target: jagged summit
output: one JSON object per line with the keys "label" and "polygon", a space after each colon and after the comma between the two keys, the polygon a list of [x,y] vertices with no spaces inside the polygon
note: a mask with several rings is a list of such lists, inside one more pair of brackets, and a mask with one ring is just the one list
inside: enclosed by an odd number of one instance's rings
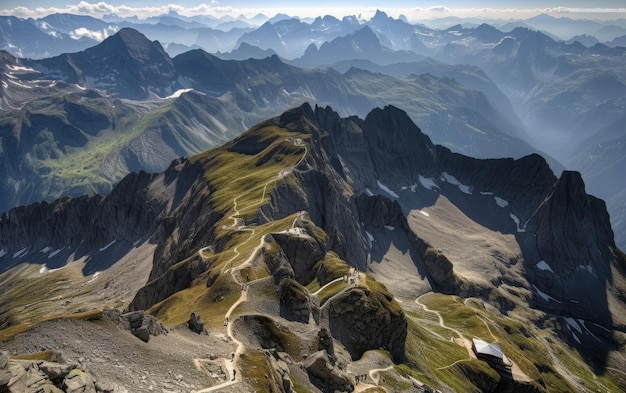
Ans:
{"label": "jagged summit", "polygon": [[161,44],[156,41],[152,42],[145,35],[134,29],[130,28],[122,28],[119,32],[106,39],[100,44],[85,51],[94,56],[101,53],[111,55],[120,52],[127,52],[130,57],[141,63],[145,63],[153,61],[166,61],[169,57],[162,48]]}

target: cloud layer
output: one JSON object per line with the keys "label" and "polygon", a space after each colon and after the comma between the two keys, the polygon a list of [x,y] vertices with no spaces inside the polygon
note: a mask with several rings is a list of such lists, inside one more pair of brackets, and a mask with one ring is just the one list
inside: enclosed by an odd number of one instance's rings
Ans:
{"label": "cloud layer", "polygon": [[[91,16],[100,18],[107,14],[115,14],[122,17],[136,16],[142,19],[165,14],[171,11],[187,16],[200,15],[207,15],[218,17],[227,15],[236,17],[242,14],[251,17],[260,13],[272,16],[279,12],[288,14],[293,16],[310,17],[318,16],[322,13],[341,17],[347,15],[360,15],[365,18],[371,17],[376,12],[376,7],[340,6],[310,7],[303,6],[281,7],[276,6],[244,7],[235,7],[222,5],[218,0],[206,0],[208,2],[194,6],[185,6],[177,4],[168,4],[149,6],[112,5],[105,2],[92,3],[85,1],[61,7],[45,7],[29,8],[21,6],[9,9],[0,9],[0,14],[36,18],[55,13],[68,13]],[[560,7],[534,8],[453,8],[442,6],[433,7],[379,7],[391,16],[397,17],[402,14],[410,20],[422,20],[452,16],[463,17],[477,17],[485,19],[506,19],[510,18],[519,19],[528,18],[542,13],[573,18],[608,19],[614,19],[620,17],[626,17],[626,8],[582,8]]]}

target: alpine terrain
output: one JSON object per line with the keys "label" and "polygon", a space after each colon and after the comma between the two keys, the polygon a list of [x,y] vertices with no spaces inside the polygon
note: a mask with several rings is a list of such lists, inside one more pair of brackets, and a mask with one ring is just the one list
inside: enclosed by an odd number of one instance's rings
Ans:
{"label": "alpine terrain", "polygon": [[[620,249],[626,249],[626,19],[602,11],[606,0],[599,0],[593,14],[584,8],[524,9],[492,3],[487,8],[425,7],[390,7],[390,14],[374,9],[341,16],[311,14],[310,2],[272,3],[310,16],[265,15],[272,8],[232,1],[164,5],[162,1],[64,4],[34,0],[0,5],[0,393],[346,392],[545,393],[626,391],[626,256]],[[325,13],[338,13],[343,4],[332,4]]]}
{"label": "alpine terrain", "polygon": [[[12,209],[0,219],[1,279],[0,307],[3,360],[0,386],[11,391],[152,391],[432,391],[624,391],[624,374],[626,258],[616,247],[604,202],[587,194],[580,173],[564,171],[557,178],[543,158],[535,154],[518,159],[474,159],[430,142],[404,111],[392,106],[372,110],[365,118],[341,118],[332,108],[303,105],[261,122],[227,144],[194,156],[176,160],[162,173],[137,172],[124,177],[107,196],[67,198]],[[471,348],[473,339],[499,343],[499,362],[489,361]]]}

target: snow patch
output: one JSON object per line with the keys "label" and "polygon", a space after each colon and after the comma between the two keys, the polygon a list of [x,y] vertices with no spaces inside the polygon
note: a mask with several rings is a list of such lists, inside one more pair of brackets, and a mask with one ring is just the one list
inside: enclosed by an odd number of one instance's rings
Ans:
{"label": "snow patch", "polygon": [[592,265],[580,265],[576,268],[579,270],[583,270],[586,271],[592,275],[596,277],[597,277]]}
{"label": "snow patch", "polygon": [[581,343],[578,337],[575,333],[572,332],[573,337],[575,340],[576,341],[580,344]]}
{"label": "snow patch", "polygon": [[419,213],[427,217],[430,217],[429,213],[425,211],[421,210],[419,210]]}
{"label": "snow patch", "polygon": [[578,322],[581,327],[585,329],[586,332],[600,342],[601,340],[592,332],[588,329],[584,320],[582,319],[578,319]]}
{"label": "snow patch", "polygon": [[426,178],[420,175],[419,175],[418,179],[421,185],[425,188],[429,190],[433,190],[433,188],[438,188],[438,185],[435,183],[434,178]]}
{"label": "snow patch", "polygon": [[372,246],[372,244],[375,240],[372,234],[367,231],[365,231],[365,232],[367,239],[368,243],[368,247],[371,248]]}
{"label": "snow patch", "polygon": [[564,317],[565,320],[570,327],[574,329],[580,334],[582,334],[582,329],[578,323],[577,324],[576,320],[570,317]]}
{"label": "snow patch", "polygon": [[396,229],[394,228],[396,227],[392,226],[385,225],[385,228],[390,231],[392,231]]}
{"label": "snow patch", "polygon": [[1,250],[0,251],[0,258],[6,255],[7,253],[8,255],[8,251],[7,251],[3,249]]}
{"label": "snow patch", "polygon": [[97,270],[92,277],[87,283],[90,283],[95,281],[100,274],[99,270],[98,272]]}
{"label": "snow patch", "polygon": [[455,185],[464,193],[469,194],[467,195],[472,195],[472,193],[469,186],[463,184],[454,177],[446,172],[443,172],[441,179],[443,181],[445,181],[453,185]]}
{"label": "snow patch", "polygon": [[560,303],[562,302],[558,300],[540,290],[533,284],[533,288],[538,295],[542,298],[547,301],[554,301],[558,303]]}
{"label": "snow patch", "polygon": [[40,253],[46,253],[52,250],[52,248],[50,247],[44,247],[41,251],[40,249]]}
{"label": "snow patch", "polygon": [[499,197],[495,196],[494,197],[496,203],[499,207],[504,208],[508,206],[509,204],[509,202]]}
{"label": "snow patch", "polygon": [[178,98],[183,94],[191,91],[195,89],[189,88],[185,88],[187,89],[180,89],[175,92],[172,94],[164,98],[167,99],[174,98]]}
{"label": "snow patch", "polygon": [[390,195],[394,198],[399,198],[399,195],[395,193],[395,192],[385,185],[383,184],[378,180],[377,179],[377,183],[378,187]]}
{"label": "snow patch", "polygon": [[115,240],[112,241],[112,242],[105,246],[99,249],[99,251],[103,251],[110,247],[112,245],[117,241]]}
{"label": "snow patch", "polygon": [[518,233],[522,233],[526,231],[525,228],[520,227],[520,221],[518,217],[515,214],[511,213],[510,214],[511,219],[515,222],[517,229],[517,231]]}
{"label": "snow patch", "polygon": [[485,195],[490,196],[495,194],[492,192],[480,192],[481,195]]}
{"label": "snow patch", "polygon": [[17,72],[33,72],[33,73],[37,72],[35,69],[28,67],[13,65],[8,65],[7,67],[10,71]]}
{"label": "snow patch", "polygon": [[26,89],[32,89],[32,86],[26,85],[22,83],[20,83],[12,79],[9,79],[9,82],[13,83],[13,84]]}
{"label": "snow patch", "polygon": [[19,258],[26,254],[27,252],[27,248],[25,248],[21,250],[16,252],[13,254],[13,258]]}
{"label": "snow patch", "polygon": [[52,258],[61,252],[64,249],[58,249],[50,253],[50,256],[49,254],[48,258]]}
{"label": "snow patch", "polygon": [[547,270],[553,273],[555,273],[554,272],[549,265],[545,260],[542,260],[536,265],[540,270],[545,271]]}
{"label": "snow patch", "polygon": [[366,189],[364,190],[367,196],[371,196],[370,197],[374,195],[372,191],[368,188],[364,188]]}
{"label": "snow patch", "polygon": [[42,265],[42,266],[39,271],[40,274],[44,274],[45,273],[49,270],[46,266],[47,265]]}

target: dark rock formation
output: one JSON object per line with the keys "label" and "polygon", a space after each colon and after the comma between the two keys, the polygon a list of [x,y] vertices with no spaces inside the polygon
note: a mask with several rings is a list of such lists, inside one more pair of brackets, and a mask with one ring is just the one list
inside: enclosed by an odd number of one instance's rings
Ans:
{"label": "dark rock formation", "polygon": [[288,233],[274,233],[272,235],[289,261],[293,269],[296,279],[300,282],[310,282],[313,278],[312,269],[316,262],[323,258],[326,252],[325,247],[314,238],[310,236],[304,236]]}
{"label": "dark rock formation", "polygon": [[[565,172],[555,184],[550,194],[538,209],[529,222],[527,227],[536,234],[536,246],[540,257],[550,265],[554,273],[542,276],[540,283],[542,291],[557,299],[577,299],[576,303],[564,306],[555,302],[544,302],[544,307],[551,309],[569,313],[576,318],[590,319],[609,327],[611,323],[611,317],[606,306],[605,284],[611,281],[611,261],[615,259],[614,252],[615,247],[613,233],[604,201],[585,194],[585,186],[579,172]],[[598,307],[601,303],[605,307]]]}
{"label": "dark rock formation", "polygon": [[204,324],[200,315],[195,312],[191,312],[190,318],[188,322],[188,326],[190,330],[196,333],[201,334],[205,332],[205,329]]}
{"label": "dark rock formation", "polygon": [[379,288],[372,290],[360,287],[356,287],[348,290],[330,299],[324,306],[328,313],[330,330],[333,336],[345,346],[354,360],[359,359],[366,350],[383,348],[389,351],[393,357],[394,361],[401,362],[405,359],[405,341],[407,333],[407,322],[403,312],[400,307],[386,290]]}
{"label": "dark rock formation", "polygon": [[427,247],[422,256],[422,260],[426,268],[428,269],[430,276],[439,289],[447,293],[453,293],[457,288],[457,281],[454,275],[452,263],[439,251],[431,247]]}
{"label": "dark rock formation", "polygon": [[311,304],[307,290],[295,280],[286,278],[279,284],[280,315],[286,319],[303,323],[308,323],[311,312]]}
{"label": "dark rock formation", "polygon": [[312,383],[324,392],[336,392],[334,391],[351,392],[354,390],[351,380],[347,374],[332,365],[325,351],[318,351],[303,361],[303,366],[309,374]]}
{"label": "dark rock formation", "polygon": [[322,328],[318,333],[318,351],[326,351],[331,361],[333,360],[335,355],[333,338],[332,337],[326,328]]}

